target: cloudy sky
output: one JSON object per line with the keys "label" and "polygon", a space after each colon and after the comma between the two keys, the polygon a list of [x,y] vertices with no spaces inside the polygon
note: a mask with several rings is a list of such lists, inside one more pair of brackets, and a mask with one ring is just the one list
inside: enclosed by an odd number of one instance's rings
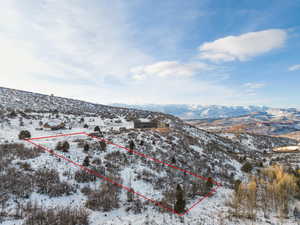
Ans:
{"label": "cloudy sky", "polygon": [[109,1],[101,0],[39,0],[2,0],[0,11],[0,86],[68,97],[100,103],[124,103],[135,104],[150,103],[171,104],[182,103],[193,104],[250,105],[266,105],[278,107],[300,107],[299,95],[300,89],[300,0],[238,0],[224,0],[220,1],[202,0],[150,0],[113,0]]}

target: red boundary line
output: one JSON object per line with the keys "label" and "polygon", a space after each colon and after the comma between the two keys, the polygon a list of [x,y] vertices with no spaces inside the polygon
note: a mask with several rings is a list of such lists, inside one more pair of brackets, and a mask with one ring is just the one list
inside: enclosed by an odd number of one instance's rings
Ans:
{"label": "red boundary line", "polygon": [[149,198],[138,192],[137,192],[126,186],[118,183],[109,178],[102,175],[93,170],[90,169],[75,162],[60,154],[58,154],[50,149],[37,143],[33,142],[33,140],[37,140],[51,138],[61,137],[66,136],[81,135],[85,135],[105,142],[108,144],[113,145],[119,148],[125,149],[127,151],[146,158],[156,162],[161,163],[167,166],[178,170],[191,175],[200,179],[208,181],[209,179],[205,177],[195,174],[167,163],[142,153],[132,150],[120,145],[111,142],[103,138],[96,137],[85,132],[76,132],[78,133],[61,134],[53,136],[41,137],[26,139],[24,140],[45,151],[74,165],[87,172],[96,176],[124,189],[137,195],[151,202],[160,207],[180,216],[183,216],[199,204],[205,199],[211,196],[216,192],[217,188],[223,186],[218,182],[210,180],[210,182],[218,186],[209,192],[209,193],[202,197],[188,209],[183,213],[181,214],[172,209],[161,204],[155,200]]}

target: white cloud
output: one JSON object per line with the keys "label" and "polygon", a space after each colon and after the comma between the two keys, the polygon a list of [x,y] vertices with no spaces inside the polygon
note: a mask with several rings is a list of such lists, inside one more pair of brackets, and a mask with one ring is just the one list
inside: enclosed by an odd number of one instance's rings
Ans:
{"label": "white cloud", "polygon": [[216,40],[212,42],[207,42],[203,44],[199,47],[200,53],[200,58],[209,60],[214,61],[231,61],[238,60],[243,61],[248,60],[256,56],[261,54],[266,53],[274,49],[282,47],[287,37],[287,32],[283,30],[277,29],[270,29],[268,30],[246,33],[239,36],[229,36]]}
{"label": "white cloud", "polygon": [[250,83],[245,83],[244,86],[251,89],[259,89],[264,87],[266,85],[263,83],[256,83],[248,82]]}
{"label": "white cloud", "polygon": [[[90,0],[88,4],[83,1],[65,1],[47,0],[41,1],[29,0],[25,1],[11,0],[2,2],[0,10],[0,86],[8,87],[60,96],[69,97],[101,103],[113,102],[142,103],[191,103],[214,104],[247,104],[254,101],[242,95],[238,87],[223,84],[219,81],[228,78],[227,71],[216,71],[215,67],[203,63],[192,61],[185,63],[179,61],[161,61],[145,53],[143,47],[137,48],[135,38],[136,31],[131,27],[127,17],[128,12],[122,7],[123,1],[117,1],[109,5],[101,1]],[[217,52],[214,57],[221,60],[235,60],[237,56],[222,52]],[[176,48],[176,43],[172,47]]]}
{"label": "white cloud", "polygon": [[[87,4],[81,1],[58,1],[48,0],[37,2],[33,0],[29,0],[25,3],[15,0],[5,1],[0,9],[0,66],[1,86],[38,91],[46,84],[50,87],[52,83],[54,87],[53,93],[58,91],[55,86],[68,86],[67,82],[71,83],[75,80],[84,82],[89,81],[100,87],[106,79],[114,77],[118,80],[126,79],[130,68],[152,61],[152,57],[135,48],[134,43],[130,38],[130,32],[134,32],[126,20],[121,1],[109,6],[98,1],[91,1]],[[65,88],[60,88],[60,95],[69,96],[70,91]],[[54,83],[60,80],[65,80],[64,84]],[[43,93],[49,93],[45,89],[41,89]]]}
{"label": "white cloud", "polygon": [[287,69],[290,71],[293,71],[300,70],[300,64],[298,64],[296,65],[291,66]]}
{"label": "white cloud", "polygon": [[257,94],[257,90],[262,88],[266,86],[264,83],[248,82],[243,85],[243,89],[242,91],[248,96],[256,96]]}
{"label": "white cloud", "polygon": [[202,71],[206,71],[210,69],[210,66],[206,64],[202,63],[188,63],[186,64],[175,61],[162,61],[152,64],[143,66],[139,66],[131,69],[130,71],[132,75],[133,78],[137,80],[141,80],[146,78],[149,77],[182,77],[189,77],[201,72]]}

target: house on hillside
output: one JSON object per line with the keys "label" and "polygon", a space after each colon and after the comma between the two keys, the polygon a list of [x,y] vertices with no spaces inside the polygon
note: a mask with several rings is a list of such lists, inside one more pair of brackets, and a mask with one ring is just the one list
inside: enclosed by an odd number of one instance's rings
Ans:
{"label": "house on hillside", "polygon": [[157,128],[157,121],[153,121],[148,119],[136,119],[138,120],[134,120],[134,128]]}
{"label": "house on hillside", "polygon": [[65,123],[60,120],[56,119],[55,119],[48,121],[42,126],[46,129],[52,130],[56,130],[65,129]]}
{"label": "house on hillside", "polygon": [[155,119],[156,120],[142,119],[137,119],[139,120],[134,120],[134,128],[143,128],[141,129],[146,128],[165,128],[169,127],[169,125],[159,120]]}

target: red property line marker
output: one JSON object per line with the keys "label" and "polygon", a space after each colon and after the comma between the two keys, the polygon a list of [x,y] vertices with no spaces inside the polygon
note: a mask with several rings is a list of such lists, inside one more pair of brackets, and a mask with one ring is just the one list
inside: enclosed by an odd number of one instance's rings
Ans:
{"label": "red property line marker", "polygon": [[[116,144],[113,143],[103,138],[101,138],[85,133],[87,135],[93,138],[95,138],[105,142],[108,144],[113,145],[117,147],[121,148],[129,152],[131,152],[135,154],[159,163],[163,164],[167,166],[181,171],[185,173],[187,173],[193,176],[201,179],[206,181],[210,180],[208,178],[198,175],[183,169],[177,167],[162,161],[145,154],[132,150],[120,145]],[[210,181],[210,182],[218,186],[222,186],[221,184],[213,180]]]}
{"label": "red property line marker", "polygon": [[65,136],[69,136],[80,135],[88,135],[84,132],[77,132],[77,133],[61,134],[53,136],[39,137],[35,138],[25,139],[25,141],[32,140],[37,140],[42,139],[53,138]]}
{"label": "red property line marker", "polygon": [[27,142],[32,144],[46,152],[47,152],[70,163],[79,168],[87,172],[111,183],[122,188],[139,196],[151,202],[160,207],[180,216],[183,216],[205,199],[211,196],[216,192],[217,188],[221,187],[221,184],[212,180],[210,181],[214,184],[218,186],[214,189],[212,189],[209,193],[202,197],[188,209],[183,213],[180,214],[173,209],[165,206],[155,200],[149,198],[138,192],[137,192],[126,186],[118,183],[109,178],[102,175],[93,170],[92,170],[73,161],[63,155],[59,154],[48,148],[32,141],[41,139],[61,137],[65,136],[82,135],[86,135],[96,139],[98,139],[107,143],[126,150],[127,151],[149,159],[156,162],[161,163],[165,165],[196,177],[207,181],[208,178],[200,176],[183,169],[176,167],[172,165],[151,157],[147,155],[127,148],[111,142],[105,139],[96,137],[85,132],[77,132],[79,133],[62,134],[53,136],[25,139]]}

